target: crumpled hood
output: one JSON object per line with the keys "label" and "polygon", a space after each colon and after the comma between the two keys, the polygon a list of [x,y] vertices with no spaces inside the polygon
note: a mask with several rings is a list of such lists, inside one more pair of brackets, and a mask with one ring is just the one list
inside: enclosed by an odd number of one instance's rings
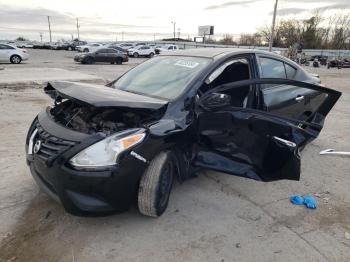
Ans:
{"label": "crumpled hood", "polygon": [[129,108],[152,109],[156,110],[161,108],[166,105],[167,105],[168,101],[132,93],[108,87],[101,85],[63,81],[55,81],[47,83],[49,84],[43,89],[51,98],[56,99],[57,96],[64,98],[75,100],[79,102],[91,105],[95,107],[124,107]]}

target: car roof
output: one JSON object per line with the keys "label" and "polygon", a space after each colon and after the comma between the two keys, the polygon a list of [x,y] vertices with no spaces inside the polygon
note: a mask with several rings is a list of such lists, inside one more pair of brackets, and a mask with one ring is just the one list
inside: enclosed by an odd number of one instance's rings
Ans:
{"label": "car roof", "polygon": [[195,49],[185,49],[173,52],[170,54],[165,54],[163,55],[172,56],[183,56],[202,57],[216,59],[218,59],[225,56],[237,55],[242,54],[253,53],[264,54],[278,58],[283,59],[284,57],[280,55],[270,52],[254,49],[229,48],[197,48]]}

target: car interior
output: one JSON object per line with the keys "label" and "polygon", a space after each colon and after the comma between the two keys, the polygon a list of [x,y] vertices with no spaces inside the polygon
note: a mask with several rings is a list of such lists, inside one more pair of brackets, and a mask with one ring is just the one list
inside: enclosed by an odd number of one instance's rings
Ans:
{"label": "car interior", "polygon": [[[202,86],[199,90],[200,95],[208,91],[209,90],[220,86],[226,84],[243,80],[249,80],[251,77],[249,62],[246,58],[240,58],[231,60],[225,63],[215,70],[205,81]],[[230,96],[230,105],[236,107],[247,107],[251,104],[253,99],[249,99],[249,95],[254,95],[249,91],[253,88],[250,86],[243,86],[223,91],[222,93]]]}

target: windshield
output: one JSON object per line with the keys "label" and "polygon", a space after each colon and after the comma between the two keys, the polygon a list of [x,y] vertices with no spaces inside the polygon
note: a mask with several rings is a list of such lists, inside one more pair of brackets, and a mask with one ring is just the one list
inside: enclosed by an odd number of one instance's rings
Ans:
{"label": "windshield", "polygon": [[114,87],[121,90],[139,94],[163,98],[169,100],[173,99],[180,95],[189,83],[204,67],[210,63],[210,59],[194,57],[168,56],[159,56],[151,59],[139,65],[124,75],[114,83]]}

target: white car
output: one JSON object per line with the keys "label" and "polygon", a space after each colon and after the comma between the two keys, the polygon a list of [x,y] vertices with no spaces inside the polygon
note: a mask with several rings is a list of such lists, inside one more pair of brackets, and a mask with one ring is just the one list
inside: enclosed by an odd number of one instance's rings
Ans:
{"label": "white car", "polygon": [[26,60],[30,57],[25,49],[21,49],[11,45],[5,44],[0,44],[0,62],[10,62],[14,64],[17,64],[22,63],[20,62]]}
{"label": "white car", "polygon": [[94,52],[99,49],[104,47],[104,45],[99,43],[92,43],[88,44],[79,46],[76,47],[76,50],[80,52]]}
{"label": "white car", "polygon": [[26,42],[19,42],[16,44],[17,48],[33,48],[33,44]]}
{"label": "white car", "polygon": [[152,47],[146,46],[138,46],[130,49],[128,49],[128,55],[136,58],[140,56],[154,57],[155,51]]}
{"label": "white car", "polygon": [[163,45],[165,46],[157,47],[155,49],[156,54],[159,54],[163,52],[174,51],[180,50],[179,49],[177,45]]}

